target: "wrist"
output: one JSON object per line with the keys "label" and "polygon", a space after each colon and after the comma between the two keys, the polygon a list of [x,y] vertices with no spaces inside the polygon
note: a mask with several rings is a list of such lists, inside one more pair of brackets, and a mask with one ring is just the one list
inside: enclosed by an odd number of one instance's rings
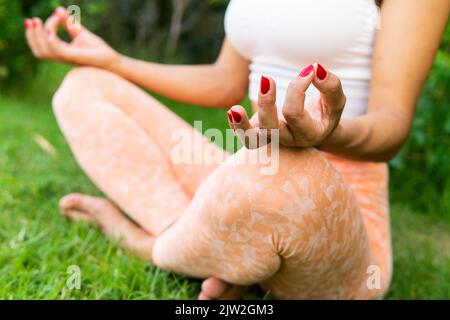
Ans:
{"label": "wrist", "polygon": [[320,150],[327,151],[331,151],[337,147],[339,143],[342,139],[341,138],[343,135],[343,131],[344,129],[342,123],[340,122],[336,127],[325,139],[321,141],[317,147]]}
{"label": "wrist", "polygon": [[126,59],[127,57],[117,52],[115,56],[105,69],[116,74],[121,75],[122,75],[123,71],[124,70],[125,70],[124,66],[126,62]]}

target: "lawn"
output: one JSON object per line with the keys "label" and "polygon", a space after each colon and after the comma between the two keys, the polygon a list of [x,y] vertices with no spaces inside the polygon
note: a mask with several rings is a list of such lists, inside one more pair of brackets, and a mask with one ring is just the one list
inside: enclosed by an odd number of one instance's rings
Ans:
{"label": "lawn", "polygon": [[[54,91],[54,85],[44,86],[38,82],[32,90],[44,97],[34,99],[0,96],[0,223],[0,299],[195,299],[199,289],[199,281],[166,273],[128,254],[109,241],[97,230],[80,223],[70,223],[60,216],[57,205],[60,197],[73,191],[91,194],[101,194],[77,166],[57,126],[49,104],[50,93]],[[412,212],[405,203],[393,203],[391,214],[395,264],[394,277],[391,289],[386,298],[391,299],[419,299],[450,298],[450,225],[449,220],[419,212]],[[225,128],[225,112],[218,110],[207,110],[164,101],[191,123],[195,119],[204,119],[204,129],[211,127]],[[80,290],[71,290],[65,285],[69,277],[67,270],[70,265],[78,265],[82,272]],[[53,155],[38,145],[42,138],[50,142],[57,152]],[[53,76],[59,79],[61,74]]]}

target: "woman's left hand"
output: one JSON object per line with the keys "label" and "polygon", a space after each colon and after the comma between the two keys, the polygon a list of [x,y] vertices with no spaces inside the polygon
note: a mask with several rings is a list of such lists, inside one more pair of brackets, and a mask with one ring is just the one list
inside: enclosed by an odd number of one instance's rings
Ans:
{"label": "woman's left hand", "polygon": [[[274,80],[263,76],[261,80],[261,88],[258,101],[259,110],[252,119],[249,119],[245,110],[242,106],[234,106],[227,112],[230,125],[248,148],[256,148],[270,142],[273,129],[279,129],[279,143],[288,147],[314,147],[319,145],[337,128],[346,102],[341,83],[338,77],[320,65],[310,65],[301,72],[298,77],[292,80],[287,91],[285,102],[280,113],[275,105],[276,97],[276,86]],[[313,104],[305,106],[305,92],[312,83],[320,91],[320,96]]]}

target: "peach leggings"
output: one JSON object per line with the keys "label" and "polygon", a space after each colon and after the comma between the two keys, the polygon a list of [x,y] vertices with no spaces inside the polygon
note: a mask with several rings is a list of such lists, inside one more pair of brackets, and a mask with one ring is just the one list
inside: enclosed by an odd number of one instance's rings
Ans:
{"label": "peach leggings", "polygon": [[[362,299],[378,297],[389,288],[392,270],[388,199],[387,191],[388,173],[386,163],[354,162],[319,152],[315,149],[280,148],[280,171],[274,175],[261,175],[259,165],[243,164],[239,160],[252,152],[244,148],[231,156],[211,143],[181,119],[142,90],[122,78],[103,70],[84,67],[74,69],[68,74],[52,101],[57,120],[79,164],[94,183],[113,201],[143,228],[155,237],[152,255],[154,264],[164,269],[194,277],[205,278],[213,276],[233,284],[245,285],[259,284],[276,298],[287,299],[322,299],[351,298]],[[189,131],[192,139],[201,143],[193,143],[192,153],[222,154],[228,159],[220,165],[190,164],[173,164],[170,155],[176,141],[171,140],[171,133],[180,127]]]}

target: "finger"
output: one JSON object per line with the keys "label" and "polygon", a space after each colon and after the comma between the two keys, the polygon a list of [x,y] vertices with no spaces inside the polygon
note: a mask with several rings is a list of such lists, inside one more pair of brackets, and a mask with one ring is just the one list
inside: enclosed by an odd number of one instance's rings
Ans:
{"label": "finger", "polygon": [[228,112],[228,116],[230,124],[236,135],[247,148],[252,149],[258,148],[259,144],[259,133],[257,129],[253,127],[249,120],[248,116],[245,109],[241,105],[236,105],[231,108]]}
{"label": "finger", "polygon": [[65,59],[69,58],[72,50],[69,44],[63,41],[59,38],[57,33],[59,25],[62,25],[65,19],[66,11],[63,7],[59,7],[59,8],[55,10],[53,14],[46,20],[45,25],[45,29],[47,33],[47,38],[49,49],[53,54],[59,58]]}
{"label": "finger", "polygon": [[238,105],[231,107],[227,114],[229,119],[230,127],[234,130],[240,129],[246,131],[246,130],[250,130],[254,128],[250,122],[246,110],[242,106]]}
{"label": "finger", "polygon": [[32,19],[26,19],[24,23],[25,29],[25,35],[27,43],[29,46],[34,56],[37,57],[38,51],[38,47],[35,39],[33,35],[33,25],[34,23]]}
{"label": "finger", "polygon": [[47,35],[43,27],[43,23],[41,19],[37,18],[33,18],[33,23],[34,21],[33,28],[33,36],[37,44],[38,48],[38,53],[40,58],[47,58],[49,57],[49,53],[47,41]]}
{"label": "finger", "polygon": [[311,121],[310,115],[308,113],[304,108],[306,92],[312,82],[315,75],[313,65],[309,65],[300,72],[299,76],[292,80],[289,85],[286,95],[285,102],[283,108],[282,113],[289,127],[295,132],[301,131],[305,123]]}
{"label": "finger", "polygon": [[42,58],[45,48],[39,38],[38,28],[42,25],[42,21],[38,18],[35,17],[31,19],[31,26],[29,34],[30,43],[31,42],[34,49],[33,51],[34,55],[38,58]]}
{"label": "finger", "polygon": [[317,64],[316,69],[316,75],[313,81],[314,86],[318,89],[321,95],[321,99],[324,103],[324,107],[328,108],[328,113],[336,113],[340,114],[344,108],[346,102],[346,98],[342,87],[340,79],[334,74],[319,64]]}
{"label": "finger", "polygon": [[276,105],[276,85],[274,80],[265,76],[261,76],[261,82],[260,91],[258,99],[258,114],[260,133],[265,132],[269,140],[270,138],[270,134],[272,129],[278,129],[279,124],[278,121],[278,113]]}

